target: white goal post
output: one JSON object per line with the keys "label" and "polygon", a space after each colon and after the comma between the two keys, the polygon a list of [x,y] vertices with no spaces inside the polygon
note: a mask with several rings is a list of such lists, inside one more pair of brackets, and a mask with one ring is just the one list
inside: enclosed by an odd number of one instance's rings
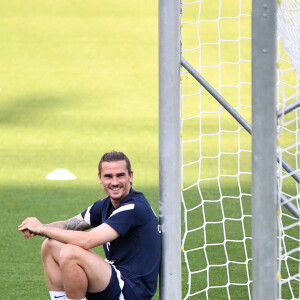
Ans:
{"label": "white goal post", "polygon": [[180,146],[180,107],[179,103],[180,95],[180,86],[179,82],[180,70],[180,6],[179,1],[168,0],[164,0],[159,2],[159,93],[159,176],[160,220],[163,238],[162,243],[162,260],[160,274],[160,298],[164,299],[181,300],[181,248],[180,185],[181,181]]}
{"label": "white goal post", "polygon": [[263,1],[253,0],[159,0],[159,51],[159,100],[160,210],[163,238],[163,253],[160,277],[160,296],[161,300],[180,299],[300,299],[300,198],[299,182],[300,155],[300,0]]}

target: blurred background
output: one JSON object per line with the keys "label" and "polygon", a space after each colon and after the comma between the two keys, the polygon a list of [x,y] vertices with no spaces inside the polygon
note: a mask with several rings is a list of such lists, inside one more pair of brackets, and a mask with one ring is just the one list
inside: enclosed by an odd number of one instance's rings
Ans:
{"label": "blurred background", "polygon": [[[144,192],[154,210],[158,213],[158,2],[149,0],[124,2],[113,0],[98,1],[94,0],[79,1],[35,0],[22,1],[13,0],[0,2],[0,195],[2,215],[0,219],[0,273],[1,299],[48,299],[40,256],[41,237],[29,241],[24,239],[16,228],[27,216],[36,216],[44,223],[71,218],[105,195],[97,180],[97,166],[102,154],[113,149],[125,152],[131,160],[134,172],[134,188]],[[46,175],[58,168],[66,168],[78,178],[70,181],[56,181],[44,179]]]}

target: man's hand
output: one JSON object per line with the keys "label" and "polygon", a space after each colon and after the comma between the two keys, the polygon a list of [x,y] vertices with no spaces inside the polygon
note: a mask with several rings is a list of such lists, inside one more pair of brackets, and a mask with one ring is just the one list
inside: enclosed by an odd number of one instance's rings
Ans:
{"label": "man's hand", "polygon": [[25,238],[30,239],[35,236],[39,234],[40,232],[41,227],[43,224],[36,218],[28,217],[30,218],[26,218],[18,227],[18,230],[21,231],[22,234]]}

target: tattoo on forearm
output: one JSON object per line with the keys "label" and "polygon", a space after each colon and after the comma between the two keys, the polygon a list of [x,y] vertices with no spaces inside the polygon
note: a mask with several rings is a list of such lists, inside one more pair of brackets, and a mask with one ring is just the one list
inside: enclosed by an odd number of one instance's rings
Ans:
{"label": "tattoo on forearm", "polygon": [[70,230],[74,230],[83,231],[91,228],[91,226],[83,220],[81,220],[75,217],[73,217],[65,222],[65,229]]}

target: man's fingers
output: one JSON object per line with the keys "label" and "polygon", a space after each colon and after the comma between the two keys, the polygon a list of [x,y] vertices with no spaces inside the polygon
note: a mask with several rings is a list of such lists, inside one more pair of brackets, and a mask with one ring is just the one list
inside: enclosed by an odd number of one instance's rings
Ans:
{"label": "man's fingers", "polygon": [[23,227],[24,228],[27,223],[28,223],[29,219],[30,218],[26,218],[18,227],[21,231]]}
{"label": "man's fingers", "polygon": [[37,236],[37,234],[32,232],[31,233],[31,237],[33,237]]}
{"label": "man's fingers", "polygon": [[25,219],[18,227],[19,232],[20,231],[29,230],[30,233],[34,233],[37,234],[39,229],[41,225],[41,222],[36,218],[31,218],[33,217]]}
{"label": "man's fingers", "polygon": [[26,237],[26,233],[23,231],[21,231],[21,234],[25,237]]}
{"label": "man's fingers", "polygon": [[25,229],[26,230],[22,230],[21,232],[24,237],[28,239],[32,238],[31,237],[31,234],[29,230]]}
{"label": "man's fingers", "polygon": [[22,222],[22,224],[18,226],[18,230],[21,231],[23,231],[27,229],[26,224],[23,224]]}

